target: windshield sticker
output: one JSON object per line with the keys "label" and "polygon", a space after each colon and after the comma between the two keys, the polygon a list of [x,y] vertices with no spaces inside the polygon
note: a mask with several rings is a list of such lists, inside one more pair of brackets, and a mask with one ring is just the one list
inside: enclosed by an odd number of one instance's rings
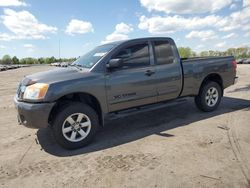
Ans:
{"label": "windshield sticker", "polygon": [[105,55],[107,53],[105,52],[101,52],[99,53],[95,53],[94,56],[101,57]]}

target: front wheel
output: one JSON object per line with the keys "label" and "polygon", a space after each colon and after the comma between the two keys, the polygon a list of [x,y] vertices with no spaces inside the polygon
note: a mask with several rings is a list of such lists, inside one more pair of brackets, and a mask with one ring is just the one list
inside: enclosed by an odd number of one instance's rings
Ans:
{"label": "front wheel", "polygon": [[222,94],[222,89],[220,85],[218,83],[214,82],[208,82],[202,86],[198,95],[198,96],[195,97],[195,103],[197,107],[201,110],[206,112],[213,111],[219,106],[221,100]]}
{"label": "front wheel", "polygon": [[63,147],[67,149],[75,149],[80,148],[88,144],[93,138],[99,125],[98,117],[95,111],[89,106],[83,103],[71,103],[62,109],[64,110],[59,111],[55,118],[53,125],[53,132],[56,139],[59,144]]}

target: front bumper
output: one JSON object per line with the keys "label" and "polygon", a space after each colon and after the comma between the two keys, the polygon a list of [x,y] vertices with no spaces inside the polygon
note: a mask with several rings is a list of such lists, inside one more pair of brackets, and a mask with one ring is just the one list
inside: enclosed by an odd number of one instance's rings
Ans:
{"label": "front bumper", "polygon": [[55,103],[32,103],[22,102],[18,101],[16,97],[14,99],[14,103],[18,113],[18,123],[30,128],[34,128],[38,129],[40,128],[44,128],[48,127],[49,123],[48,124],[49,115]]}

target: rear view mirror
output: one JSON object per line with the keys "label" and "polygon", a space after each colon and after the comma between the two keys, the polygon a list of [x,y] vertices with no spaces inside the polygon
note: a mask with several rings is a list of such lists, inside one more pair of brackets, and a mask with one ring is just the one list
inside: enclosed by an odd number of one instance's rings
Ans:
{"label": "rear view mirror", "polygon": [[114,68],[118,68],[122,66],[122,59],[111,59],[106,65],[106,67],[110,69]]}

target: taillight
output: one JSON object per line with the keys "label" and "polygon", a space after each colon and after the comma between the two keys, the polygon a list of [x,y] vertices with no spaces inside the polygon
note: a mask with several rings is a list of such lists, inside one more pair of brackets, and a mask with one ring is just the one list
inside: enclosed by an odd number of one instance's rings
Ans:
{"label": "taillight", "polygon": [[237,63],[236,60],[233,60],[232,62],[233,68],[236,72],[237,67]]}

